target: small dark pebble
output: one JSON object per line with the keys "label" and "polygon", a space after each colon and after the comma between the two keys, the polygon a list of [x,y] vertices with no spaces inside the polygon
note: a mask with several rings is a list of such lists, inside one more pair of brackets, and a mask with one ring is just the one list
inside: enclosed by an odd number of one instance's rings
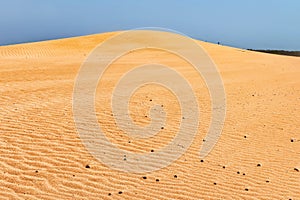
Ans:
{"label": "small dark pebble", "polygon": [[204,160],[200,160],[200,162],[204,162]]}
{"label": "small dark pebble", "polygon": [[257,164],[257,167],[260,167],[261,165],[262,164]]}
{"label": "small dark pebble", "polygon": [[161,127],[161,129],[164,129],[164,127]]}
{"label": "small dark pebble", "polygon": [[227,167],[223,166],[223,170],[224,169]]}
{"label": "small dark pebble", "polygon": [[160,106],[163,107],[163,105]]}
{"label": "small dark pebble", "polygon": [[299,172],[299,169],[298,168],[294,168],[295,171]]}
{"label": "small dark pebble", "polygon": [[238,174],[240,174],[239,170],[237,173]]}
{"label": "small dark pebble", "polygon": [[34,171],[37,173],[38,173],[38,170]]}
{"label": "small dark pebble", "polygon": [[122,194],[124,192],[120,191],[119,190],[118,194]]}
{"label": "small dark pebble", "polygon": [[174,178],[177,178],[177,175],[174,175]]}
{"label": "small dark pebble", "polygon": [[131,141],[128,141],[128,143],[131,143]]}
{"label": "small dark pebble", "polygon": [[244,189],[247,191],[250,189],[246,188]]}
{"label": "small dark pebble", "polygon": [[247,136],[244,136],[244,138],[247,138]]}
{"label": "small dark pebble", "polygon": [[147,177],[145,176],[141,177],[144,179],[147,179]]}
{"label": "small dark pebble", "polygon": [[294,140],[292,139],[289,141],[294,142]]}
{"label": "small dark pebble", "polygon": [[156,179],[156,182],[159,182],[159,179]]}
{"label": "small dark pebble", "polygon": [[152,152],[154,152],[153,148],[151,151]]}
{"label": "small dark pebble", "polygon": [[90,166],[88,165],[84,166],[87,168],[90,168]]}
{"label": "small dark pebble", "polygon": [[266,179],[266,183],[269,183],[271,181],[267,180]]}
{"label": "small dark pebble", "polygon": [[242,174],[245,176],[245,173]]}
{"label": "small dark pebble", "polygon": [[214,181],[214,185],[217,185],[216,181],[215,183]]}
{"label": "small dark pebble", "polygon": [[111,196],[111,193],[108,193],[108,196]]}
{"label": "small dark pebble", "polygon": [[149,100],[152,101],[152,99]]}

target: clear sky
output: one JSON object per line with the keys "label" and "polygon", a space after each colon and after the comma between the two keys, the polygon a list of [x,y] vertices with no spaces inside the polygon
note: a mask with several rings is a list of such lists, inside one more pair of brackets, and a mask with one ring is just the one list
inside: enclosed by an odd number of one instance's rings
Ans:
{"label": "clear sky", "polygon": [[300,0],[253,0],[249,1],[235,0],[0,0],[0,45],[24,42],[83,35],[142,27],[160,27],[173,29],[195,38],[215,43],[219,42],[226,45],[244,48],[265,49],[273,49],[300,50]]}

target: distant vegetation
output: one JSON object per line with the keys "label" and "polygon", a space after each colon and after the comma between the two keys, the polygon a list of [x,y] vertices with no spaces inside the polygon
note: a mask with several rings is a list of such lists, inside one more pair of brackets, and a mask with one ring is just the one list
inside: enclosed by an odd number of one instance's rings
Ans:
{"label": "distant vegetation", "polygon": [[248,49],[248,50],[260,52],[267,53],[282,55],[292,56],[296,56],[300,57],[300,51],[292,51],[276,50],[260,50],[252,49]]}

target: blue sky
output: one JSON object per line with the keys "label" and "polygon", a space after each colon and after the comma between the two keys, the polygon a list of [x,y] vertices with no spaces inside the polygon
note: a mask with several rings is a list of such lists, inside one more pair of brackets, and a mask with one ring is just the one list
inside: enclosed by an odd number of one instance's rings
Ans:
{"label": "blue sky", "polygon": [[83,35],[142,27],[160,27],[173,29],[195,38],[215,43],[219,42],[226,45],[244,48],[265,49],[273,49],[300,50],[300,1],[296,0],[254,0],[248,1],[230,0],[121,0],[7,0],[2,0],[0,3],[0,45],[26,42]]}

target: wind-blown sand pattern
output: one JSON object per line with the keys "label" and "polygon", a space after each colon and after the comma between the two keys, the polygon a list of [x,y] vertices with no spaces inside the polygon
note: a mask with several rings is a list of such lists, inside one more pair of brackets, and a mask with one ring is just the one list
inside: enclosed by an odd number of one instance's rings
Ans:
{"label": "wind-blown sand pattern", "polygon": [[114,62],[106,72],[98,87],[96,98],[98,120],[108,138],[120,148],[141,153],[154,151],[168,143],[177,131],[181,118],[178,102],[172,93],[160,86],[146,86],[139,89],[130,102],[132,117],[137,124],[144,125],[150,122],[148,111],[151,105],[161,104],[167,112],[167,124],[155,137],[148,140],[132,140],[116,127],[110,106],[111,91],[123,73],[137,65],[152,62],[165,64],[179,71],[189,80],[195,91],[200,107],[201,121],[198,134],[188,151],[179,159],[166,168],[147,174],[132,174],[112,170],[98,161],[86,150],[81,142],[74,123],[72,113],[72,95],[75,79],[81,64],[94,47],[116,33],[107,33],[82,37],[0,47],[0,199],[300,199],[300,58],[266,54],[200,42],[219,68],[227,95],[227,112],[223,132],[213,151],[203,160],[199,160],[199,149],[207,132],[211,113],[210,109],[209,94],[203,80],[188,63],[176,56],[160,50],[149,49],[131,52]]}

